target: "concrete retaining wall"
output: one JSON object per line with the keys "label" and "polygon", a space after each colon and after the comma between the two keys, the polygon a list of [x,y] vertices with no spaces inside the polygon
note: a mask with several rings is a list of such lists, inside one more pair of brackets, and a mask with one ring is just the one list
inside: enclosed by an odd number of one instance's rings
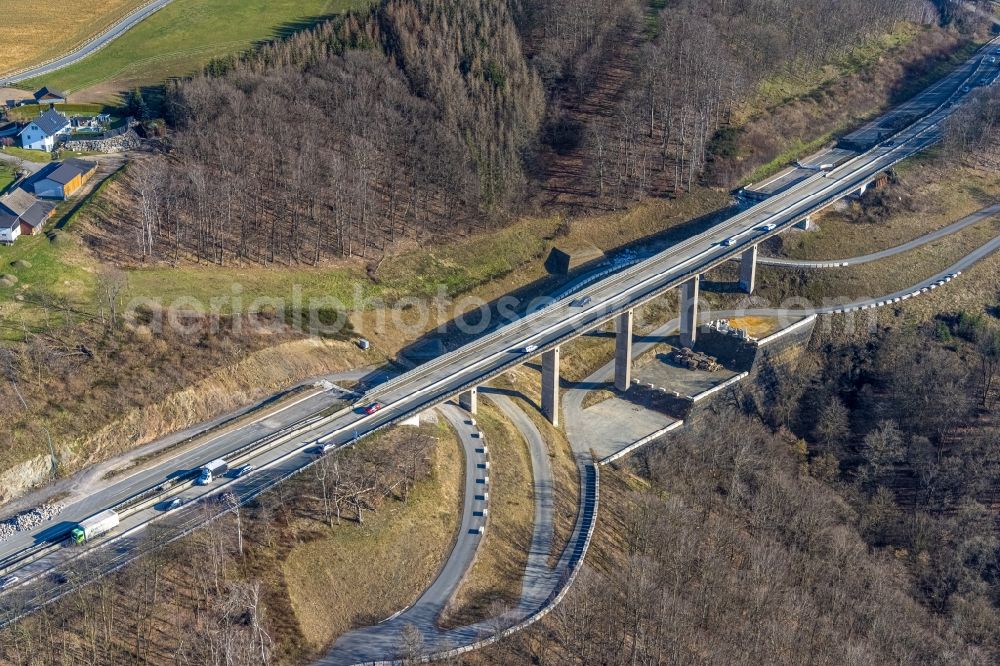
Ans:
{"label": "concrete retaining wall", "polygon": [[758,346],[753,341],[743,340],[732,335],[728,335],[706,326],[700,326],[695,347],[696,351],[705,353],[716,358],[725,366],[740,371],[749,370],[753,365],[757,352]]}

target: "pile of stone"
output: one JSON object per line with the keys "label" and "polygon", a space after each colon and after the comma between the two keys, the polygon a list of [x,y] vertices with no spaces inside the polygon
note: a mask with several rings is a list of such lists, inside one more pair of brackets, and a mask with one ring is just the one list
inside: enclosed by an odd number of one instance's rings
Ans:
{"label": "pile of stone", "polygon": [[135,131],[130,128],[125,133],[101,139],[89,139],[67,140],[63,146],[68,150],[83,152],[114,153],[137,149],[141,146],[141,139]]}
{"label": "pile of stone", "polygon": [[16,531],[16,527],[9,521],[4,522],[0,523],[0,541],[3,541],[12,536],[13,536]]}
{"label": "pile of stone", "polygon": [[50,521],[64,509],[63,505],[57,504],[44,504],[19,514],[0,523],[0,542],[12,536],[17,531],[31,530],[45,522]]}
{"label": "pile of stone", "polygon": [[669,357],[672,362],[677,365],[692,370],[701,370],[711,372],[716,372],[722,368],[715,357],[709,356],[703,353],[694,351],[689,348],[685,347],[679,350],[674,350]]}

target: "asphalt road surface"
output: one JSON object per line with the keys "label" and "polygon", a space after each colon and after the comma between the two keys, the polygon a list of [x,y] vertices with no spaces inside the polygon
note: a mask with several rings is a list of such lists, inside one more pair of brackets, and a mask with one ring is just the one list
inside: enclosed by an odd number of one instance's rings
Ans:
{"label": "asphalt road surface", "polygon": [[895,247],[880,251],[847,259],[821,260],[804,260],[776,257],[758,257],[757,261],[758,265],[765,265],[795,268],[827,268],[844,267],[873,262],[912,250],[955,233],[1000,213],[1000,204],[994,204],[969,215],[959,221],[931,232]]}
{"label": "asphalt road surface", "polygon": [[48,74],[72,64],[99,50],[123,34],[135,25],[162,8],[169,4],[173,0],[154,0],[139,8],[82,46],[67,54],[49,62],[5,76],[0,76],[0,87]]}
{"label": "asphalt road surface", "polygon": [[[449,403],[441,409],[461,438],[466,455],[466,484],[462,523],[454,549],[433,583],[413,605],[379,624],[352,631],[340,637],[328,654],[317,663],[325,666],[389,660],[400,656],[404,628],[409,624],[421,632],[424,652],[434,653],[460,645],[481,628],[442,629],[438,625],[439,616],[454,595],[472,564],[479,544],[487,536],[478,534],[478,525],[487,525],[481,511],[488,503],[482,499],[488,486],[478,483],[487,471],[477,466],[487,461],[481,450],[490,442],[471,437],[478,428],[470,423],[468,414]],[[553,569],[547,563],[551,551],[554,514],[552,495],[553,480],[545,442],[532,420],[508,396],[480,392],[480,398],[487,397],[494,402],[525,439],[531,455],[535,512],[532,543],[524,579],[521,604],[525,614],[540,608],[550,594]]]}
{"label": "asphalt road surface", "polygon": [[[316,458],[307,451],[318,444],[349,445],[360,437],[439,404],[460,391],[481,383],[597,326],[617,314],[644,303],[746,250],[861,187],[891,166],[937,142],[940,137],[940,125],[965,92],[960,88],[946,103],[884,143],[828,172],[818,173],[706,231],[589,286],[574,295],[482,335],[479,339],[373,388],[354,408],[323,417],[319,403],[301,403],[277,418],[251,426],[122,479],[107,490],[67,507],[57,522],[0,543],[0,571],[17,571],[26,580],[35,580],[56,568],[83,559],[111,566],[119,549],[123,561],[145,543],[156,545],[156,539],[141,539],[141,533],[156,515],[147,509],[130,514],[119,529],[96,544],[111,543],[115,546],[82,558],[95,548],[58,549],[34,561],[38,549],[60,540],[74,523],[141,490],[151,488],[215,458],[232,456],[234,450],[269,442],[240,459],[257,466],[257,472],[242,479],[226,479],[206,488],[185,488],[181,495],[190,502],[224,489],[245,500],[308,466]],[[53,597],[41,584],[25,595],[21,587],[0,597],[0,621]],[[173,530],[191,529],[209,518],[209,510],[172,512],[157,524]],[[592,296],[590,306],[572,307],[570,300],[582,295]],[[378,400],[383,408],[367,415],[361,407]],[[993,63],[987,72],[994,77],[1000,69]],[[345,396],[326,397],[327,406]],[[527,345],[538,346],[530,354],[523,351]]]}

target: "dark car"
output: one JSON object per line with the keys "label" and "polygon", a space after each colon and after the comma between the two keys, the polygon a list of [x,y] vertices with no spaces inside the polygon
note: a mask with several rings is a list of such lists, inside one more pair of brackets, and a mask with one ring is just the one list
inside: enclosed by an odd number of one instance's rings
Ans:
{"label": "dark car", "polygon": [[578,298],[572,301],[570,304],[573,307],[584,307],[588,305],[592,302],[592,296],[583,296],[585,297]]}
{"label": "dark car", "polygon": [[251,464],[246,464],[241,466],[234,470],[233,476],[237,478],[241,477],[251,472],[255,469],[255,466]]}

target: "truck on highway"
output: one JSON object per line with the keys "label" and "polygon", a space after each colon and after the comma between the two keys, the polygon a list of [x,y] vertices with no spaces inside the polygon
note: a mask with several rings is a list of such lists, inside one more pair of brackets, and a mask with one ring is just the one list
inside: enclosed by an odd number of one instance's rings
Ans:
{"label": "truck on highway", "polygon": [[228,463],[223,459],[217,459],[201,467],[199,474],[195,482],[198,485],[207,485],[211,483],[215,477],[225,474],[229,468]]}
{"label": "truck on highway", "polygon": [[109,509],[94,515],[80,522],[71,530],[70,535],[73,542],[78,545],[91,540],[94,538],[110,531],[119,525],[120,521],[119,516],[114,510]]}

